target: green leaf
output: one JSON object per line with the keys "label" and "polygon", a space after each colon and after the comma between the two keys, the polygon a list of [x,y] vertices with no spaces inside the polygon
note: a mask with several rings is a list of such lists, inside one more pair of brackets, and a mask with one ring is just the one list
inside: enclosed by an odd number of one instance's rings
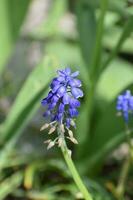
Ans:
{"label": "green leaf", "polygon": [[86,137],[89,141],[89,132],[88,128],[89,130],[88,126],[89,128],[88,122],[89,124],[88,116],[89,118],[88,114],[89,116],[88,112],[89,114],[87,107],[87,102],[85,103],[81,106],[80,115],[78,117],[77,121],[76,136],[79,142],[79,144],[76,151],[78,151],[77,153],[79,157],[81,155],[79,155],[82,150],[81,146],[83,145],[84,147],[84,142],[86,141]]}
{"label": "green leaf", "polygon": [[55,60],[47,56],[44,59],[38,67],[37,66],[33,72],[32,72],[22,88],[19,93],[6,120],[3,125],[2,133],[3,139],[5,143],[4,147],[0,152],[0,167],[2,168],[3,165],[6,160],[6,158],[13,146],[16,142],[23,129],[31,118],[40,105],[40,101],[43,97],[46,90],[49,82],[52,78],[56,69],[56,67],[58,64]]}
{"label": "green leaf", "polygon": [[[119,40],[121,36],[122,32],[122,27],[115,26],[113,27],[109,27],[105,34],[103,42],[104,48],[109,50],[110,52],[114,51],[115,48],[117,43]],[[132,36],[127,37],[126,39],[119,50],[119,54],[120,53],[130,54],[131,55],[133,51],[133,45],[130,45],[133,43],[132,38]]]}
{"label": "green leaf", "polygon": [[125,41],[129,36],[133,30],[133,16],[131,16],[126,23],[121,35],[115,47],[112,51],[108,58],[105,62],[102,67],[102,71],[103,69],[104,71],[109,64],[114,58],[120,50]]}
{"label": "green leaf", "polygon": [[[85,149],[83,147],[89,139],[90,135],[90,129],[91,121],[93,110],[94,95],[95,93],[96,80],[99,70],[101,58],[102,45],[102,41],[104,25],[104,18],[106,13],[108,2],[107,0],[102,0],[100,3],[100,8],[101,10],[99,19],[97,25],[97,30],[96,35],[93,52],[92,55],[91,65],[90,74],[90,79],[91,81],[89,87],[90,91],[89,96],[87,93],[87,98],[85,99],[86,103],[85,102],[84,113],[83,111],[79,119],[79,125],[81,122],[81,120],[84,121],[83,125],[85,126],[80,125],[77,132],[78,132],[78,136],[82,138],[82,146],[79,146],[79,153],[82,158],[82,153],[83,153]],[[83,131],[84,129],[84,133]],[[80,135],[81,133],[81,137]]]}
{"label": "green leaf", "polygon": [[87,67],[88,67],[91,62],[92,55],[94,47],[96,35],[96,22],[94,6],[93,6],[89,3],[86,1],[79,1],[77,4],[77,24],[79,36],[80,41],[81,51]]}
{"label": "green leaf", "polygon": [[16,40],[18,36],[21,25],[23,21],[30,1],[24,0],[20,0],[19,2],[16,0],[1,0],[0,3],[0,27],[1,31],[0,42],[0,73],[4,67],[11,52],[13,45]]}
{"label": "green leaf", "polygon": [[10,24],[8,15],[7,2],[6,0],[1,0],[0,3],[0,26],[1,30],[0,45],[0,72],[1,72],[4,66],[9,54],[12,44],[12,36],[10,30]]}
{"label": "green leaf", "polygon": [[91,76],[93,83],[99,74],[99,70],[101,65],[101,60],[102,46],[102,42],[104,30],[104,21],[106,14],[108,6],[108,0],[101,0],[100,3],[100,14],[97,24],[96,36],[94,50],[93,49],[93,54],[91,66]]}
{"label": "green leaf", "polygon": [[109,102],[113,101],[114,98],[125,88],[132,83],[133,83],[133,71],[132,64],[124,60],[120,59],[116,59],[112,61],[106,70],[101,76],[98,84],[97,91],[98,98],[102,99]]}
{"label": "green leaf", "polygon": [[19,3],[18,0],[6,0],[7,4],[7,10],[9,19],[8,17],[8,19],[10,23],[11,29],[10,29],[13,40],[15,41],[20,31],[20,28],[24,20],[26,13],[28,9],[29,4],[33,1],[31,0],[32,1],[23,0],[19,0]]}
{"label": "green leaf", "polygon": [[125,18],[127,18],[130,14],[130,12],[128,10],[129,6],[128,8],[127,3],[125,0],[116,0],[118,1],[112,0],[114,1],[109,1],[109,7],[110,11],[112,11],[119,14],[120,15]]}
{"label": "green leaf", "polygon": [[[96,95],[94,108],[93,117],[91,125],[92,126],[90,134],[86,133],[86,128],[88,131],[89,122],[88,117],[83,119],[81,124],[81,120],[82,114],[79,118],[79,128],[80,132],[78,133],[79,137],[79,142],[81,136],[81,145],[83,146],[80,146],[80,142],[77,148],[79,149],[78,154],[80,153],[81,155],[80,159],[84,158],[87,160],[89,158],[91,159],[93,156],[91,158],[89,152],[91,151],[93,138],[94,140],[94,137],[97,145],[101,142],[101,146],[99,152],[96,154],[100,155],[100,151],[102,156],[102,141],[104,140],[104,136],[102,134],[106,134],[104,135],[108,136],[108,130],[105,131],[100,129],[99,131],[100,133],[97,132],[96,134],[101,134],[101,136],[102,137],[95,137],[95,132],[98,127],[100,122],[102,121],[102,117],[105,115],[104,119],[103,123],[103,127],[105,126],[109,127],[110,136],[112,134],[120,133],[124,128],[123,121],[121,127],[122,125],[123,129],[115,130],[110,128],[113,127],[113,121],[116,123],[116,115],[115,102],[112,106],[111,104],[117,96],[119,94],[126,88],[133,83],[133,72],[132,65],[129,63],[121,59],[117,59],[112,62],[105,72],[104,72],[100,78],[96,92]],[[91,93],[89,91],[88,96],[86,101],[89,102],[90,97]],[[84,116],[86,115],[87,109],[84,108]],[[115,129],[118,125],[119,128],[119,123],[116,124],[115,125]],[[95,148],[94,142],[93,144],[93,148]],[[82,145],[82,141],[83,139],[84,143]],[[88,165],[90,166],[90,164],[88,160]],[[109,119],[108,123],[107,121],[108,117],[109,118]],[[100,148],[98,147],[96,146],[96,149]],[[115,141],[114,137],[112,140]],[[98,111],[97,113],[97,109],[98,107]],[[106,141],[107,143],[110,141]],[[107,113],[105,116],[106,111]],[[86,121],[86,126],[85,124]],[[110,148],[110,143],[109,146]],[[103,147],[104,149],[104,144]],[[97,160],[96,156],[95,157]]]}
{"label": "green leaf", "polygon": [[[117,114],[116,107],[116,99],[114,102],[107,107],[106,108],[104,112],[100,117],[96,126],[94,130],[93,128],[93,135],[90,141],[89,143],[88,141],[88,149],[86,149],[86,153],[87,157],[85,159],[83,163],[84,163],[82,170],[86,170],[84,167],[85,166],[87,166],[87,169],[91,174],[91,170],[93,169],[94,174],[95,172],[95,170],[99,169],[99,168],[103,163],[103,162],[108,154],[123,141],[126,137],[126,135],[124,131],[125,129],[125,125],[122,115],[121,117],[117,117],[116,112]],[[130,85],[128,88],[132,90],[133,90],[133,85]]]}
{"label": "green leaf", "polygon": [[97,181],[89,179],[86,179],[86,186],[87,184],[88,188],[91,188],[91,192],[93,196],[93,199],[96,200],[104,200],[102,199],[108,200],[112,200],[114,199],[110,197],[112,196],[105,190],[104,186],[100,183],[99,184],[97,179]]}
{"label": "green leaf", "polygon": [[21,185],[23,176],[22,172],[19,172],[15,173],[11,176],[3,181],[0,185],[0,200],[6,199],[4,198],[7,196],[15,190],[16,190],[17,187]]}

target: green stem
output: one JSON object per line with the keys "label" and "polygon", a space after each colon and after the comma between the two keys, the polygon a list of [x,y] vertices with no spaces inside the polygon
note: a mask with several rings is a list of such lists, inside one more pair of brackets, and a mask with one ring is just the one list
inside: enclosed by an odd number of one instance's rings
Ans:
{"label": "green stem", "polygon": [[116,189],[116,196],[118,200],[122,200],[124,195],[125,189],[126,180],[129,173],[130,167],[130,166],[132,163],[133,156],[132,152],[133,148],[131,141],[131,132],[128,126],[126,124],[126,129],[125,133],[126,133],[127,140],[129,151],[128,156],[123,165],[120,176],[117,188]]}
{"label": "green stem", "polygon": [[129,172],[131,161],[131,159],[129,155],[128,157],[125,161],[123,165],[119,179],[118,185],[116,189],[116,196],[118,200],[122,200],[123,198],[123,197],[125,190],[125,186],[127,177]]}
{"label": "green stem", "polygon": [[65,140],[63,144],[61,147],[62,152],[67,165],[76,184],[79,189],[81,192],[85,200],[92,200],[92,198],[90,194],[82,181],[79,174],[78,173],[76,168],[72,160],[70,154],[69,156],[69,151],[65,142]]}
{"label": "green stem", "polygon": [[92,198],[85,186],[82,181],[78,173],[72,160],[68,152],[68,149],[67,149],[63,147],[61,148],[62,150],[62,152],[68,167],[71,173],[71,175],[72,175],[75,182],[77,186],[83,195],[85,199],[86,200],[92,200]]}
{"label": "green stem", "polygon": [[129,149],[129,154],[132,162],[133,158],[133,151],[132,153],[133,149],[133,146],[131,140],[131,131],[127,125],[126,126],[126,133],[127,141]]}

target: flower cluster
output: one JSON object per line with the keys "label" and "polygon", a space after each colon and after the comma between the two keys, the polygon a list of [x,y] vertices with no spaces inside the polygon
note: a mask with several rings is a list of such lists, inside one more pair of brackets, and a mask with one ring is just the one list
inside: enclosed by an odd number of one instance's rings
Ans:
{"label": "flower cluster", "polygon": [[[83,96],[83,92],[80,88],[82,84],[80,80],[76,78],[79,74],[78,70],[77,72],[72,73],[70,68],[65,68],[65,69],[57,71],[58,75],[57,77],[53,79],[50,85],[50,92],[49,92],[47,97],[42,100],[42,105],[46,107],[46,110],[43,116],[46,117],[49,121],[49,123],[48,123],[43,126],[41,130],[43,130],[48,127],[50,127],[49,133],[55,132],[56,128],[57,128],[64,132],[65,128],[68,130],[69,136],[67,138],[76,143],[77,143],[75,138],[74,138],[71,130],[70,129],[71,126],[76,127],[74,120],[74,118],[78,115],[78,111],[77,109],[80,105],[80,103],[78,99]],[[60,142],[57,140],[61,138],[56,138],[56,142]],[[50,143],[50,142],[51,141],[47,142]]]}
{"label": "flower cluster", "polygon": [[129,119],[129,114],[132,113],[133,113],[133,95],[132,97],[131,92],[132,91],[128,90],[126,91],[122,94],[118,96],[117,100],[117,104],[116,107],[117,111],[119,111],[123,116],[126,123],[128,123]]}

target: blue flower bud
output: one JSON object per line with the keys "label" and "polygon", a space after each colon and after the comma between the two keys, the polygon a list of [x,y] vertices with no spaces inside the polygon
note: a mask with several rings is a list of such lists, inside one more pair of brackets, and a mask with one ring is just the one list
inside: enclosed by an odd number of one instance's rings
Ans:
{"label": "blue flower bud", "polygon": [[72,87],[81,87],[81,81],[77,79],[72,79],[69,81],[69,85]]}
{"label": "blue flower bud", "polygon": [[63,103],[65,104],[69,104],[71,97],[68,93],[65,93],[63,97]]}
{"label": "blue flower bud", "polygon": [[72,90],[72,95],[73,95],[75,99],[76,97],[76,99],[80,97],[83,97],[83,93],[81,89],[74,87],[72,87],[71,92]]}
{"label": "blue flower bud", "polygon": [[73,78],[78,76],[79,75],[79,71],[77,71],[73,73],[72,72],[71,77],[73,77]]}
{"label": "blue flower bud", "polygon": [[69,113],[71,118],[72,117],[73,119],[73,117],[78,116],[78,110],[75,108],[69,108]]}
{"label": "blue flower bud", "polygon": [[63,113],[65,108],[65,106],[62,102],[61,104],[60,102],[58,110],[59,113]]}
{"label": "blue flower bud", "polygon": [[66,87],[64,86],[63,86],[59,87],[59,89],[57,91],[57,95],[58,97],[62,97],[65,93],[66,91]]}
{"label": "blue flower bud", "polygon": [[73,108],[74,107],[80,107],[80,103],[77,99],[73,98],[71,98],[70,101],[69,105],[71,105],[69,106]]}

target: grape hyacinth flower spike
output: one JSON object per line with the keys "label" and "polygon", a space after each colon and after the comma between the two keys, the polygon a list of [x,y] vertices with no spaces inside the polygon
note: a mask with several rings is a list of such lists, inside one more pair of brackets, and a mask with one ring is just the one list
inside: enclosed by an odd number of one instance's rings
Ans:
{"label": "grape hyacinth flower spike", "polygon": [[[83,96],[83,91],[79,88],[83,85],[82,84],[80,80],[76,78],[79,74],[78,70],[77,72],[72,73],[70,68],[64,68],[66,69],[59,70],[57,71],[58,75],[58,76],[53,79],[50,85],[50,90],[46,98],[45,98],[41,101],[42,107],[43,105],[46,109],[43,116],[48,119],[48,123],[47,123],[40,129],[43,130],[49,127],[49,131],[48,134],[54,133],[57,129],[58,135],[53,141],[50,139],[44,142],[48,144],[48,149],[52,147],[56,144],[58,144],[58,146],[61,146],[64,139],[66,138],[76,144],[78,143],[76,139],[74,137],[71,128],[72,127],[76,128],[75,119],[78,115],[78,109],[76,108],[80,107],[80,102],[78,99]],[[67,130],[67,135],[65,134],[65,130]]]}
{"label": "grape hyacinth flower spike", "polygon": [[133,116],[133,95],[132,95],[130,90],[126,90],[124,93],[118,96],[117,101],[116,108],[118,112],[118,114],[122,115],[124,119],[125,123],[125,132],[126,140],[128,148],[128,153],[127,157],[124,162],[122,166],[121,172],[120,175],[118,182],[118,184],[115,190],[115,192],[117,196],[117,198],[122,199],[124,198],[125,190],[125,185],[127,178],[127,177],[129,173],[131,163],[132,165],[133,157],[133,149],[132,136],[131,134],[133,130],[129,127],[129,122],[130,116]]}
{"label": "grape hyacinth flower spike", "polygon": [[70,68],[64,68],[66,69],[59,70],[57,71],[58,75],[58,76],[53,79],[50,85],[50,90],[46,98],[43,99],[41,103],[45,108],[46,110],[43,117],[47,117],[48,123],[44,124],[41,129],[42,130],[49,128],[49,130],[48,134],[51,134],[57,131],[57,136],[54,137],[54,140],[49,139],[44,142],[48,144],[47,150],[51,148],[56,144],[60,147],[65,160],[69,170],[71,173],[72,177],[83,196],[85,200],[92,200],[92,199],[91,195],[81,179],[79,174],[72,160],[71,156],[71,152],[68,148],[66,142],[66,138],[76,144],[78,143],[76,139],[74,138],[73,133],[71,129],[72,127],[76,128],[75,119],[78,115],[78,108],[80,105],[79,98],[83,96],[83,92],[80,88],[82,85],[80,80],[76,78],[79,74],[78,70],[77,72],[72,73]]}
{"label": "grape hyacinth flower spike", "polygon": [[128,123],[129,119],[129,114],[133,114],[133,95],[132,97],[131,92],[130,90],[126,90],[123,94],[119,95],[117,99],[117,103],[116,108],[118,112],[122,115],[123,115],[125,122]]}

